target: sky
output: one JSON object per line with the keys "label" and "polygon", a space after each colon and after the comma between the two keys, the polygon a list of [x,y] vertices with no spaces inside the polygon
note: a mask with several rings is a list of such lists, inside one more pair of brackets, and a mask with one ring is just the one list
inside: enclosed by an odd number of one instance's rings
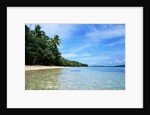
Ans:
{"label": "sky", "polygon": [[[55,36],[53,35],[58,35],[61,40],[61,44],[58,48],[64,58],[71,60],[76,61],[87,64],[90,66],[97,65],[104,65],[106,66],[111,65],[109,66],[116,65],[121,65],[125,64],[125,24],[39,24],[41,27],[41,31],[45,31],[46,35],[50,37],[51,38]],[[35,24],[26,24],[29,28],[33,29],[35,28]]]}

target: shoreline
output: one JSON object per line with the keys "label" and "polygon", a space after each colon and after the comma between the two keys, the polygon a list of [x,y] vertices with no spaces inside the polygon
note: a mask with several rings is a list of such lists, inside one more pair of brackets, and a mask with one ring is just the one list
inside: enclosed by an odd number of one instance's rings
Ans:
{"label": "shoreline", "polygon": [[69,68],[66,66],[50,66],[36,65],[25,65],[25,71],[36,70],[44,70],[49,69],[62,68]]}

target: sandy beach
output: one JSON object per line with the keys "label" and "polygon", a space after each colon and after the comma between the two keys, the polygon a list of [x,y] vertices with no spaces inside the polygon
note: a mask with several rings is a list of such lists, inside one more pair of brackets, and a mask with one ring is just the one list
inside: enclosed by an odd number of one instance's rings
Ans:
{"label": "sandy beach", "polygon": [[25,66],[25,71],[34,70],[40,70],[45,69],[49,69],[62,68],[67,68],[69,67],[59,66],[46,66],[37,65],[33,66]]}

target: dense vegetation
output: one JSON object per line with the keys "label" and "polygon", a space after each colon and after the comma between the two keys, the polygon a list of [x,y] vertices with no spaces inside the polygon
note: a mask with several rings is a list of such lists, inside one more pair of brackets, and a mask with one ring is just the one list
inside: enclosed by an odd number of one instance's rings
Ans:
{"label": "dense vegetation", "polygon": [[28,65],[51,65],[68,66],[78,66],[76,67],[84,66],[88,66],[87,64],[83,64],[75,61],[71,61],[66,59],[61,56],[61,53],[58,48],[58,44],[59,46],[61,42],[58,35],[54,35],[54,37],[53,38],[49,38],[45,33],[46,32],[42,31],[40,25],[35,25],[35,29],[33,30],[32,30],[27,26],[25,24],[25,64]]}

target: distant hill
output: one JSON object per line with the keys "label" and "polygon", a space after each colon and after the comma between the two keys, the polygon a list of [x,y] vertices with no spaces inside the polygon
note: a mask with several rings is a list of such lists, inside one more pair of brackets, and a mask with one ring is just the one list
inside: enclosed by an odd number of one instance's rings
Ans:
{"label": "distant hill", "polygon": [[117,66],[112,66],[115,67],[125,67],[125,65],[115,65]]}
{"label": "distant hill", "polygon": [[92,66],[88,66],[91,67],[125,67],[125,65],[119,65],[109,66],[99,65],[96,65]]}

